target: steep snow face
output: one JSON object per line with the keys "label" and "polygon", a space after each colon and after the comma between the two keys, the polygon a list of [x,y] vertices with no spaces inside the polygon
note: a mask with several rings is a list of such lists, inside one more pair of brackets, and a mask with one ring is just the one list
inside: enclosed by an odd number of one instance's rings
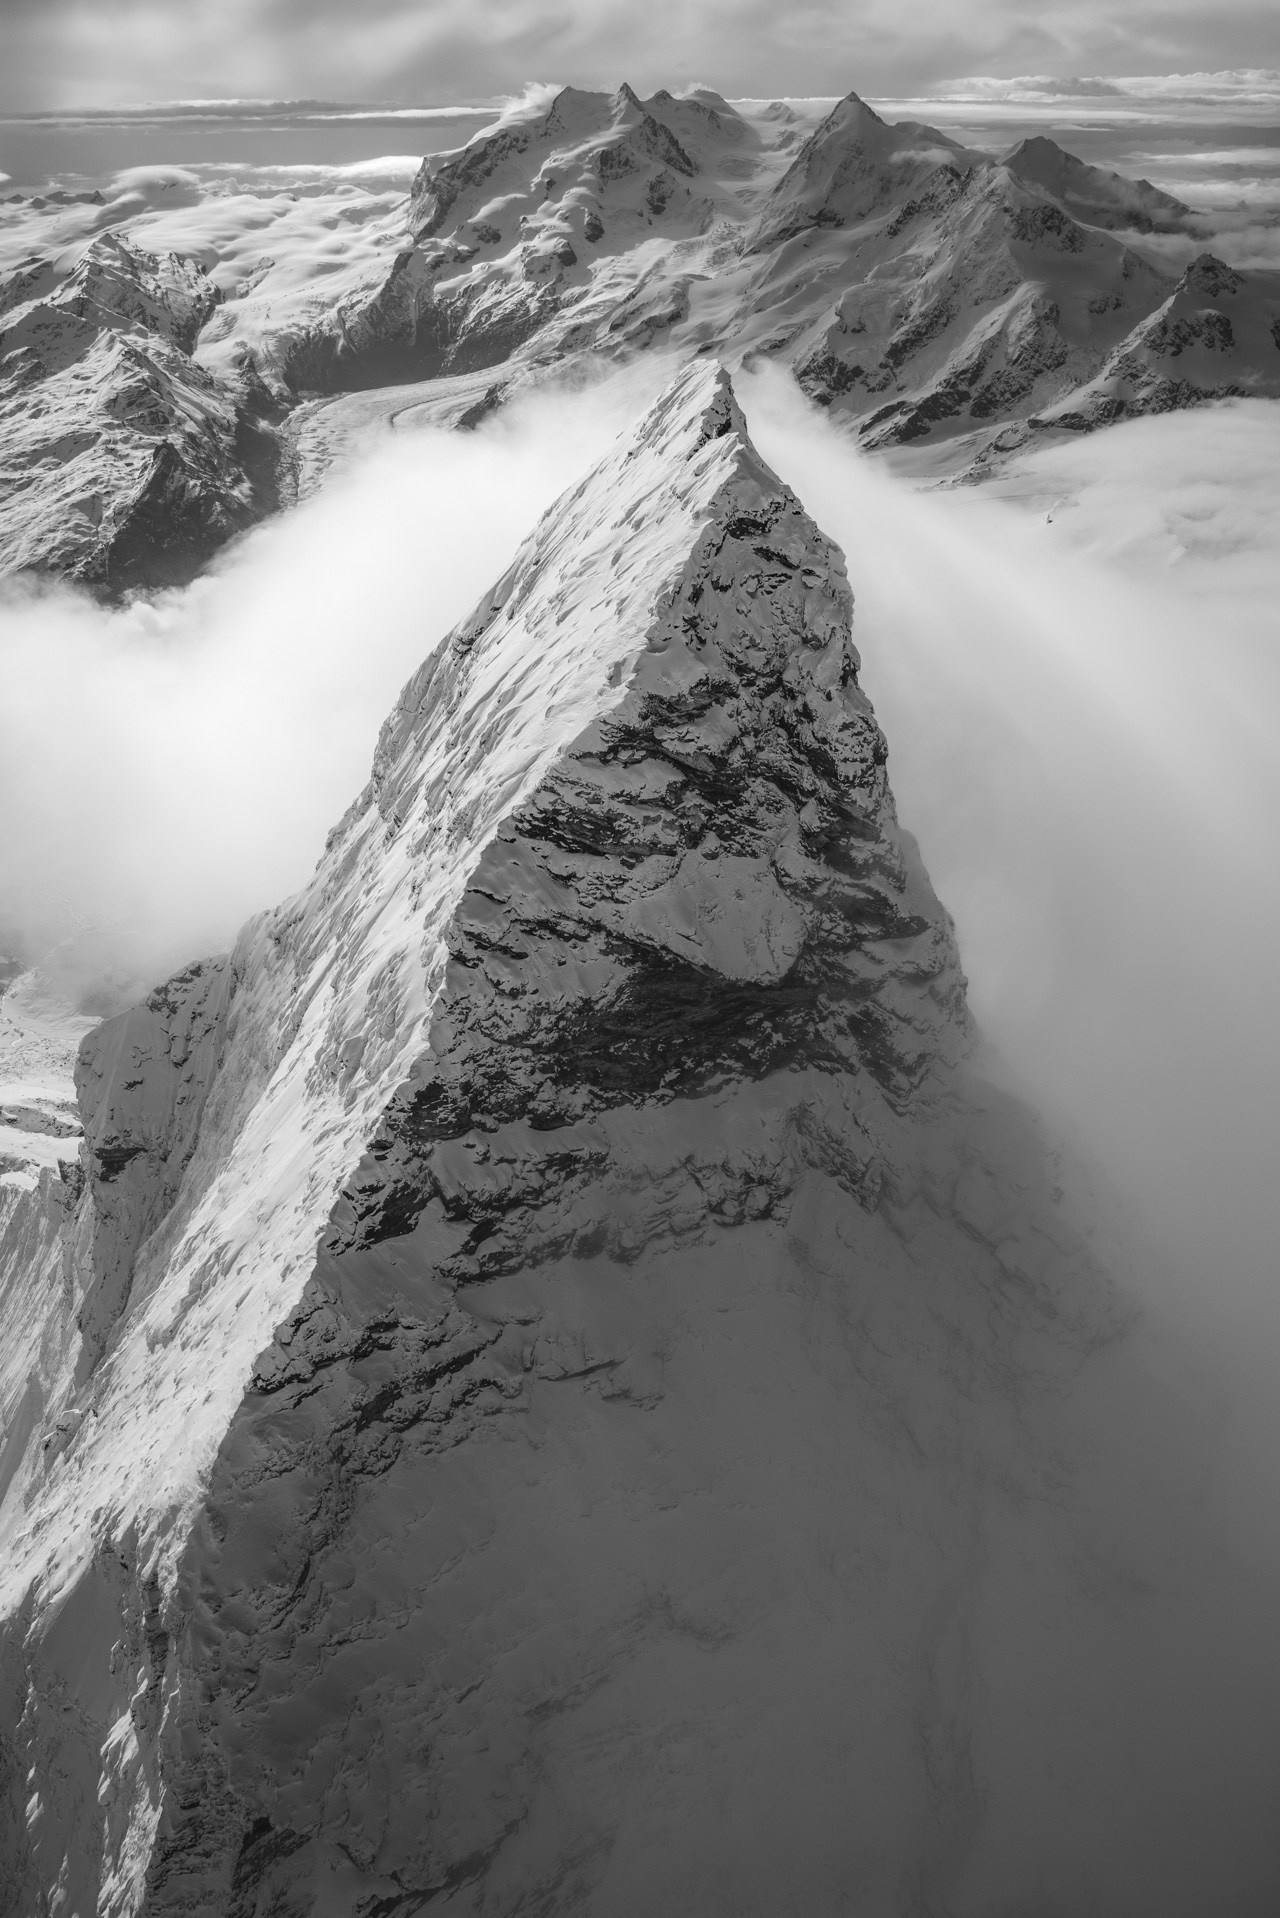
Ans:
{"label": "steep snow face", "polygon": [[82,1130],[72,1076],[76,1046],[91,1021],[55,1014],[34,971],[0,980],[0,1269],[3,1298],[5,1357],[0,1374],[0,1500],[47,1411],[51,1391],[56,1390],[76,1343],[75,1312],[78,1302],[71,1245],[74,1213],[84,1183],[79,1153]]}
{"label": "steep snow face", "polygon": [[190,357],[199,333],[218,303],[218,291],[201,268],[176,255],[149,255],[112,232],[98,236],[65,279],[49,258],[24,265],[0,287],[0,415],[5,441],[0,488],[0,570],[57,572],[115,587],[187,577],[202,558],[262,509],[245,461],[252,463],[252,433],[229,394]]}

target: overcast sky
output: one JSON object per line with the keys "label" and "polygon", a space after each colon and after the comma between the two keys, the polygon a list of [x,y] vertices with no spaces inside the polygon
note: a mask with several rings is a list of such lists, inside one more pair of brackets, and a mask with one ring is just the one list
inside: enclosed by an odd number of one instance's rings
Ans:
{"label": "overcast sky", "polygon": [[642,89],[701,80],[731,94],[896,94],[965,74],[1127,75],[1274,65],[1278,56],[1276,0],[910,0],[491,0],[0,0],[0,104],[12,110],[223,96],[443,102],[491,97],[533,78],[604,87],[625,77]]}

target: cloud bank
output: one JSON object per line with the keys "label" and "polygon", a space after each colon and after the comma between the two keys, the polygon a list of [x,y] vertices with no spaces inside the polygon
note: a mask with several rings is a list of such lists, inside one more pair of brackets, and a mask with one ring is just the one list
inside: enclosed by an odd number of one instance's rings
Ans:
{"label": "cloud bank", "polygon": [[518,88],[530,74],[552,75],[581,85],[617,84],[624,77],[645,88],[708,76],[718,88],[745,95],[859,91],[887,93],[927,85],[957,73],[1016,76],[1251,70],[1274,58],[1274,17],[1258,0],[1230,0],[1209,12],[1193,0],[1049,0],[918,0],[907,10],[891,0],[865,0],[855,9],[827,0],[784,10],[762,0],[656,0],[643,11],[621,0],[580,0],[568,7],[545,0],[370,0],[357,10],[346,0],[209,0],[202,8],[167,8],[152,0],[118,0],[111,7],[87,7],[82,0],[12,0],[6,11],[5,105],[13,109],[117,103],[141,98],[217,96],[468,100]]}

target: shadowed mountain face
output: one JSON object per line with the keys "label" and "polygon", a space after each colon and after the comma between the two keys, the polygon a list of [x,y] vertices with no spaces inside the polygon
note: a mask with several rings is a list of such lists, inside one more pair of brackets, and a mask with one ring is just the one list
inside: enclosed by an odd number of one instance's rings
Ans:
{"label": "shadowed mountain face", "polygon": [[[894,814],[884,739],[860,687],[842,558],[751,447],[725,371],[701,361],[538,526],[503,579],[409,682],[382,732],[373,770],[305,891],[83,1042],[78,1073],[83,1160],[0,1189],[5,1324],[15,1329],[0,1522],[4,1775],[0,1897],[4,1910],[230,1918],[387,1913],[961,1913],[1049,1910],[1083,1918],[1270,1912],[1278,1879],[1265,1839],[1276,1687],[1269,1618],[1255,1617],[1229,1543],[1202,1514],[1201,1412],[1151,1349],[1107,1266],[1105,1236],[1031,1115],[982,1076],[949,921]],[[1185,1748],[1222,1753],[1210,1778],[1178,1761]]]}
{"label": "shadowed mountain face", "polygon": [[[75,247],[41,247],[43,211],[10,214],[29,223],[32,244],[0,289],[0,397],[15,451],[0,479],[0,569],[67,572],[113,589],[180,578],[290,486],[293,408],[344,392],[417,384],[442,418],[469,424],[513,391],[583,361],[623,362],[645,352],[777,360],[873,448],[911,446],[958,472],[979,473],[1037,432],[1086,430],[1119,418],[1230,395],[1280,395],[1280,275],[1223,268],[1180,280],[1146,238],[1188,229],[1190,209],[1152,186],[1083,163],[1045,136],[1024,141],[1001,160],[918,122],[888,124],[851,93],[805,138],[786,109],[747,110],[703,89],[642,99],[625,84],[615,95],[572,89],[422,164],[406,204],[343,189],[298,253],[282,247],[242,272],[246,238],[269,216],[259,195],[194,203],[166,217],[171,254],[151,253],[153,213],[134,243],[127,221],[94,239],[77,266]],[[1155,339],[1172,299],[1177,324],[1168,341]]]}

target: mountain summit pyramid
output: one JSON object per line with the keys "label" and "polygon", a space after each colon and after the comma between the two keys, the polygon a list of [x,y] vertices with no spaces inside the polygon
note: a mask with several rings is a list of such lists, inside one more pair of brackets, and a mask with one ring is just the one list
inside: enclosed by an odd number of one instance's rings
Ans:
{"label": "mountain summit pyramid", "polygon": [[[79,1067],[84,1166],[2,1195],[9,1362],[1,1529],[5,1807],[0,1906],[16,1913],[145,1918],[464,1913],[894,1914],[1027,1909],[1049,1881],[1067,1912],[1175,1911],[1197,1868],[1184,1839],[1240,1798],[1236,1772],[1149,1809],[1127,1781],[1172,1745],[1165,1716],[1111,1711],[1117,1670],[1158,1699],[1181,1640],[1153,1630],[1150,1568],[1178,1527],[1165,1508],[1184,1459],[1167,1406],[1135,1360],[1110,1281],[1068,1219],[1055,1163],[1028,1112],[980,1076],[951,925],[894,813],[883,738],[860,685],[843,560],[753,448],[726,373],[705,361],[685,370],[618,448],[545,516],[496,587],[411,679],[383,730],[369,784],[334,831],[310,886],[245,929],[232,956],[193,966],[85,1041]],[[1120,1404],[1162,1440],[1140,1540],[1090,1503],[1084,1432],[1101,1447]]]}

